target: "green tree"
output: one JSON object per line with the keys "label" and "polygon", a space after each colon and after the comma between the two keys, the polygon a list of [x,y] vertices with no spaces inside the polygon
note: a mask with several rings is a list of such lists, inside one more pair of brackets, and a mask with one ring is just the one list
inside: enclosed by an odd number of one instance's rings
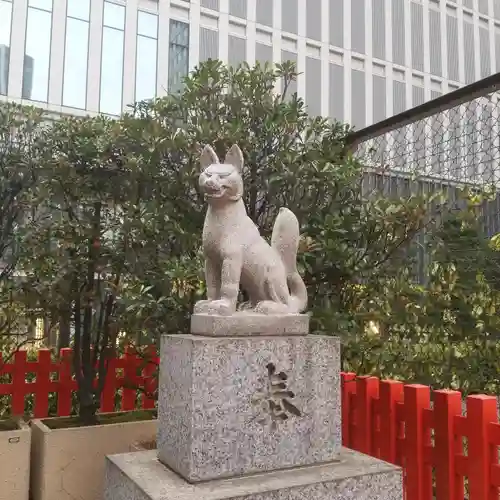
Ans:
{"label": "green tree", "polygon": [[466,392],[500,392],[500,364],[498,360],[500,327],[498,312],[500,307],[500,296],[498,285],[499,256],[496,235],[490,240],[484,232],[480,205],[492,194],[465,191],[460,192],[459,203],[450,203],[449,210],[442,214],[442,222],[430,232],[428,244],[430,261],[424,286],[413,282],[408,271],[397,278],[379,279],[377,284],[381,293],[373,293],[373,289],[360,294],[359,310],[374,322],[375,327],[369,331],[359,330],[345,346],[345,369],[365,374],[372,373],[380,376],[427,384],[435,388],[454,388]]}
{"label": "green tree", "polygon": [[[238,143],[245,156],[245,201],[249,216],[257,223],[264,237],[269,237],[279,208],[284,205],[294,211],[300,221],[302,237],[299,261],[309,293],[314,330],[342,334],[347,344],[353,333],[360,332],[372,313],[390,315],[391,304],[374,302],[372,295],[402,281],[407,246],[430,220],[427,197],[415,196],[395,200],[361,190],[366,168],[345,151],[346,125],[309,115],[303,101],[287,91],[297,74],[292,64],[231,68],[210,60],[191,72],[181,93],[138,103],[118,121],[98,118],[63,118],[54,123],[44,139],[46,143],[32,200],[37,209],[23,230],[24,291],[27,302],[57,321],[69,315],[74,333],[74,367],[79,389],[79,415],[84,423],[95,423],[99,398],[104,384],[107,363],[122,333],[153,341],[159,333],[187,332],[193,303],[204,294],[200,245],[206,205],[197,188],[200,151],[208,142],[222,158],[231,144]],[[282,93],[273,91],[281,81]]]}
{"label": "green tree", "polygon": [[28,341],[33,318],[28,318],[24,305],[17,300],[17,280],[18,262],[20,250],[19,237],[19,229],[30,210],[30,192],[36,181],[38,163],[42,145],[41,138],[44,125],[44,114],[41,110],[12,103],[0,103],[0,343],[7,355],[21,343]]}
{"label": "green tree", "polygon": [[[332,331],[349,328],[353,321],[355,295],[353,285],[369,282],[396,269],[404,255],[403,248],[427,222],[426,198],[414,196],[404,200],[390,200],[361,191],[365,167],[345,153],[345,138],[350,128],[340,123],[309,115],[302,99],[289,94],[290,83],[298,76],[292,63],[284,63],[273,68],[266,66],[228,68],[218,61],[208,61],[193,71],[186,80],[184,89],[178,94],[137,104],[123,120],[129,151],[138,163],[157,165],[161,179],[154,187],[155,194],[164,200],[172,230],[166,250],[170,267],[165,271],[171,278],[182,279],[183,285],[179,286],[177,319],[171,322],[177,331],[186,331],[191,305],[200,293],[199,252],[202,225],[206,206],[196,187],[199,170],[199,155],[204,144],[211,144],[221,158],[233,143],[238,143],[245,156],[244,180],[246,209],[265,237],[269,237],[279,207],[287,206],[298,216],[303,237],[300,262],[309,291],[310,305],[314,312],[314,329]],[[273,91],[281,81],[282,93]]]}
{"label": "green tree", "polygon": [[22,237],[23,254],[21,261],[25,275],[22,284],[25,299],[32,308],[39,309],[56,322],[64,313],[69,315],[73,330],[73,366],[78,386],[79,417],[83,423],[89,425],[97,422],[96,413],[105,381],[109,359],[114,356],[121,335],[149,328],[151,317],[161,314],[163,301],[168,302],[168,294],[152,297],[150,286],[146,285],[151,267],[150,257],[165,235],[156,230],[156,221],[163,219],[163,208],[150,200],[148,187],[154,182],[145,164],[138,165],[122,147],[123,123],[102,117],[90,118],[64,117],[54,123],[45,138],[45,151],[39,170],[38,181],[33,190],[33,206],[38,208],[26,222]]}

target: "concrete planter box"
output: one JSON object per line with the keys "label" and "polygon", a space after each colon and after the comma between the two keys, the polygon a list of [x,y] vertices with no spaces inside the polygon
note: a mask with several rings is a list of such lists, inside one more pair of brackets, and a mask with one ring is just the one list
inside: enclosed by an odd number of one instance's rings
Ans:
{"label": "concrete planter box", "polygon": [[[50,428],[59,418],[32,421],[31,480],[31,490],[32,500],[101,500],[104,483],[105,463],[105,455],[129,452],[133,450],[136,443],[154,440],[157,432],[157,420],[137,420],[84,427]],[[120,414],[107,414],[106,418],[116,415],[124,415]],[[155,415],[154,411],[149,413]]]}
{"label": "concrete planter box", "polygon": [[156,439],[152,439],[154,440],[134,442],[131,446],[130,451],[133,452],[149,451],[155,449],[156,449],[157,445],[156,443]]}
{"label": "concrete planter box", "polygon": [[2,430],[2,423],[0,423],[0,500],[28,500],[29,492],[30,462],[30,452],[31,432],[29,426],[23,422],[17,422],[18,429],[10,430]]}

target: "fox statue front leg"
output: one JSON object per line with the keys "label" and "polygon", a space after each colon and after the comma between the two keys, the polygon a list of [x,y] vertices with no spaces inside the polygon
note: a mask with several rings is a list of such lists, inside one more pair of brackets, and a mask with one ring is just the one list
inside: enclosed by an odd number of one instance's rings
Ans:
{"label": "fox statue front leg", "polygon": [[210,304],[220,298],[220,290],[221,272],[220,265],[217,264],[215,260],[207,257],[205,260],[205,278],[207,290],[207,300],[203,300],[197,301],[194,307],[194,312],[197,313],[202,312],[208,308]]}
{"label": "fox statue front leg", "polygon": [[[201,301],[196,304],[195,309],[195,313],[202,313],[225,315],[225,316],[234,314],[236,310],[239,288],[239,283],[241,274],[242,258],[240,253],[232,253],[223,257],[220,273],[219,289],[218,298],[211,300]],[[214,286],[216,276],[211,275],[210,285],[208,285],[209,281],[207,279],[207,286],[208,298],[214,291],[213,284]],[[211,265],[206,268],[210,269]]]}

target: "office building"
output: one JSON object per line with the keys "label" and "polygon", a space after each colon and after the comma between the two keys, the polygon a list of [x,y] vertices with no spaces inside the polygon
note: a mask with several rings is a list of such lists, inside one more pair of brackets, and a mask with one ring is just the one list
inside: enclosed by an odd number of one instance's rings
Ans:
{"label": "office building", "polygon": [[41,105],[55,111],[117,114],[135,100],[162,95],[178,87],[184,75],[202,60],[216,57],[227,63],[294,60],[301,74],[295,88],[305,99],[311,113],[337,118],[360,128],[500,70],[500,0],[120,0],[0,0],[0,91],[1,97]]}

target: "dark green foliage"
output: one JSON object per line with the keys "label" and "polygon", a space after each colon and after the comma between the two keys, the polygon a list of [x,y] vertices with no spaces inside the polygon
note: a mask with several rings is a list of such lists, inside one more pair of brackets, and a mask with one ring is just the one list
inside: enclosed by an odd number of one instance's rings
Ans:
{"label": "dark green foliage", "polygon": [[314,310],[313,329],[334,331],[348,327],[352,322],[353,285],[377,279],[401,258],[400,249],[413,238],[425,222],[426,199],[417,196],[395,201],[363,195],[360,188],[365,168],[345,153],[345,138],[349,128],[339,123],[310,117],[302,99],[272,92],[277,83],[283,80],[285,90],[296,74],[292,64],[279,65],[274,69],[259,66],[230,69],[215,61],[210,61],[193,72],[187,80],[184,92],[178,95],[138,104],[131,115],[124,118],[128,144],[134,144],[136,161],[156,166],[163,179],[155,190],[169,208],[170,239],[165,251],[170,256],[169,277],[180,281],[177,320],[170,316],[170,324],[179,331],[186,331],[189,312],[193,302],[203,291],[199,280],[201,232],[206,207],[197,189],[198,160],[202,145],[210,143],[221,158],[233,143],[238,143],[245,156],[244,182],[246,207],[249,215],[258,225],[264,237],[269,237],[279,207],[286,206],[296,214],[301,225],[302,238],[300,264],[309,291],[310,307]]}
{"label": "dark green foliage", "polygon": [[[188,77],[181,93],[137,104],[117,121],[102,117],[62,118],[42,133],[35,154],[27,150],[25,164],[36,159],[36,181],[28,190],[29,211],[17,233],[23,251],[17,256],[25,274],[17,299],[30,318],[44,316],[54,325],[74,330],[72,345],[76,351],[74,366],[79,386],[78,411],[84,422],[96,422],[95,414],[107,368],[107,360],[128,340],[143,345],[156,341],[161,333],[188,332],[191,307],[204,293],[201,252],[201,234],[206,206],[197,188],[200,152],[205,144],[211,144],[221,158],[232,144],[238,143],[245,156],[244,178],[247,212],[268,239],[279,207],[286,206],[296,213],[301,227],[299,266],[308,288],[313,331],[340,335],[344,343],[344,369],[472,390],[497,390],[497,369],[498,253],[471,222],[468,210],[456,212],[443,204],[438,218],[427,208],[443,197],[441,193],[393,199],[360,189],[366,168],[345,151],[346,125],[309,116],[302,99],[287,94],[288,85],[297,76],[293,65],[228,68],[217,61],[207,61]],[[432,260],[425,287],[413,282],[407,249],[426,227]],[[464,193],[470,207],[475,204],[472,194]],[[282,94],[273,91],[282,82]],[[100,383],[91,386],[95,375]]]}
{"label": "dark green foliage", "polygon": [[374,322],[372,328],[356,334],[352,341],[346,344],[344,352],[345,368],[360,373],[372,373],[391,378],[426,384],[436,388],[456,388],[468,393],[500,393],[500,322],[499,318],[500,300],[498,275],[500,260],[497,235],[490,240],[483,232],[480,207],[483,197],[465,190],[460,195],[465,202],[463,209],[444,213],[443,224],[435,228],[429,239],[430,264],[425,287],[414,283],[402,272],[399,279],[379,280],[379,292],[374,300],[374,289],[363,290],[360,309]]}

